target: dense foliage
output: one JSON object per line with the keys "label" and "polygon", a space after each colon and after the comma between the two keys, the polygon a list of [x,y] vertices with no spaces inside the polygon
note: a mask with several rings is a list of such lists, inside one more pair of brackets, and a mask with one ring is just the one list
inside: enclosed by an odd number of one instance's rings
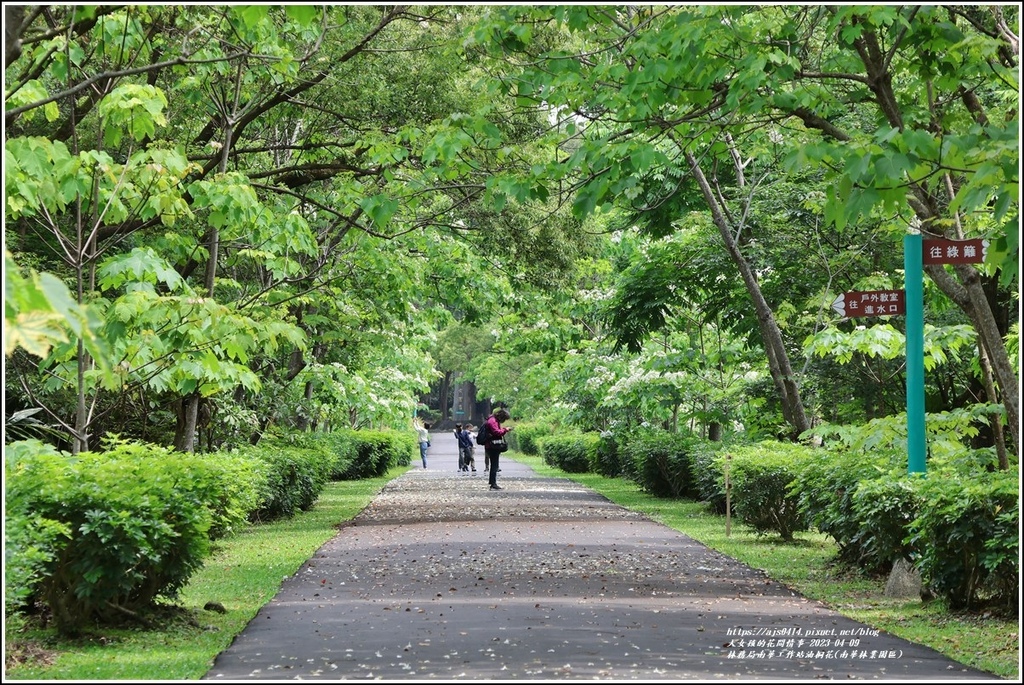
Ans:
{"label": "dense foliage", "polygon": [[48,606],[57,630],[73,634],[92,622],[122,619],[150,606],[158,596],[174,597],[209,552],[211,540],[240,524],[256,500],[256,479],[247,476],[236,461],[213,460],[199,455],[183,457],[158,447],[119,442],[102,453],[83,452],[72,458],[32,443],[17,443],[5,449],[6,528],[13,545],[6,551],[14,560],[15,578],[8,577],[13,597],[28,600],[35,595]]}
{"label": "dense foliage", "polygon": [[296,434],[269,438],[258,445],[211,453],[184,455],[160,446],[120,440],[107,442],[103,452],[84,452],[71,456],[35,440],[14,442],[5,447],[6,518],[5,523],[5,611],[9,613],[47,609],[58,632],[74,635],[89,625],[142,621],[158,601],[173,600],[192,574],[205,562],[214,542],[246,525],[291,517],[312,507],[329,481],[373,476],[396,465],[409,465],[415,446],[413,435],[396,431],[343,431],[336,434]]}
{"label": "dense foliage", "polygon": [[[721,445],[735,455],[734,510],[758,531],[789,536],[809,525],[837,539],[842,559],[877,572],[908,556],[957,607],[1010,597],[1018,512],[1009,499],[1019,451],[1019,9],[1008,6],[554,6],[258,5],[14,5],[5,8],[5,440],[8,466],[34,464],[8,492],[9,570],[18,604],[40,583],[67,623],[173,592],[201,559],[210,540],[247,520],[285,516],[312,506],[326,479],[380,475],[414,451],[411,419],[424,411],[448,418],[453,384],[470,379],[480,399],[505,405],[525,423],[512,439],[564,468],[627,476],[660,497],[698,496],[722,512]],[[904,287],[901,240],[909,230],[935,237],[988,240],[984,264],[927,265],[924,287],[927,431],[940,509],[923,511],[919,484],[905,477],[907,344],[901,318],[838,319],[829,304],[842,292]],[[115,554],[81,576],[55,578],[62,556],[97,547],[95,536],[139,538],[151,570],[122,574]],[[154,470],[186,468],[183,500],[203,501],[189,516],[167,503],[166,482],[118,483],[102,474],[139,448]],[[78,497],[88,487],[66,473],[96,462],[95,509],[58,511],[57,485]],[[257,497],[211,483],[210,464],[191,454],[208,454]],[[828,449],[800,459],[778,443],[821,442]],[[181,524],[178,547],[165,550],[157,532]],[[89,594],[107,573],[120,573],[107,596]],[[991,479],[991,496],[967,487]]]}

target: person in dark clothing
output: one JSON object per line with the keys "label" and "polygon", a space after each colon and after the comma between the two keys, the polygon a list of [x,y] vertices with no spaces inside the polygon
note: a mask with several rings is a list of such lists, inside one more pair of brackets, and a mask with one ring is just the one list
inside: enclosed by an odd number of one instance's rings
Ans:
{"label": "person in dark clothing", "polygon": [[470,470],[474,473],[476,472],[474,454],[474,447],[473,438],[470,432],[471,425],[467,424],[463,426],[461,434],[462,456],[464,466],[464,470]]}
{"label": "person in dark clothing", "polygon": [[472,467],[472,472],[476,471],[475,464],[473,458],[473,445],[472,438],[468,430],[468,425],[456,424],[455,429],[455,433],[458,443],[459,456],[458,467],[460,473],[469,472]]}
{"label": "person in dark clothing", "polygon": [[468,469],[467,468],[464,461],[464,443],[462,434],[463,432],[463,428],[462,424],[455,424],[454,431],[454,436],[456,437],[458,448],[458,464],[457,469],[460,474]]}
{"label": "person in dark clothing", "polygon": [[497,484],[496,478],[499,470],[499,458],[501,451],[494,441],[503,442],[502,437],[513,428],[500,425],[509,420],[510,415],[504,408],[500,408],[486,419],[489,442],[484,446],[486,459],[489,471],[489,487],[493,490],[502,490]]}

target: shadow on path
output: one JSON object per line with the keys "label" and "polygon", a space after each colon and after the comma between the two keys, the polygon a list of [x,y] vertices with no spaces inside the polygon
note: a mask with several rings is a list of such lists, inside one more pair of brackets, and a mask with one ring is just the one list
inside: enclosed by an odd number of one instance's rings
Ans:
{"label": "shadow on path", "polygon": [[531,469],[503,456],[498,480],[505,490],[489,491],[480,453],[476,475],[458,474],[454,449],[441,434],[434,441],[426,469],[416,468],[388,484],[366,509],[318,551],[259,613],[230,647],[218,656],[206,680],[380,679],[389,680],[565,680],[787,680],[808,678],[943,681],[1000,680],[950,660],[932,650],[872,629],[802,597],[758,572],[640,514],[632,513],[569,480],[538,477]]}

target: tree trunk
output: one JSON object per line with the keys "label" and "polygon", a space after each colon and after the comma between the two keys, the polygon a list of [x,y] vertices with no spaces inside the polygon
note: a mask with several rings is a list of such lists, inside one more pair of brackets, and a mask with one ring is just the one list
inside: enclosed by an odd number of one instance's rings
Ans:
{"label": "tree trunk", "polygon": [[174,443],[175,449],[184,452],[195,452],[195,441],[200,397],[197,392],[183,398],[177,403],[178,411],[178,418]]}
{"label": "tree trunk", "polygon": [[[992,418],[991,427],[1000,470],[1009,470],[1009,464],[1001,416],[996,413]],[[978,350],[984,385],[990,402],[997,403],[996,389],[994,384],[991,364],[985,347],[979,340]]]}
{"label": "tree trunk", "polygon": [[75,427],[72,444],[72,453],[76,454],[89,450],[88,431],[89,425],[85,394],[85,381],[84,377],[88,354],[81,339],[79,339],[78,346],[77,399],[75,417]]}
{"label": "tree trunk", "polygon": [[295,422],[296,426],[299,431],[307,431],[312,429],[312,421],[308,411],[311,406],[313,394],[313,385],[312,381],[307,381],[304,386],[303,398],[304,397],[305,412],[298,415]]}
{"label": "tree trunk", "polygon": [[792,438],[796,438],[811,427],[803,406],[795,373],[792,369],[782,336],[772,311],[761,291],[755,275],[743,255],[733,236],[733,231],[707,179],[704,175],[692,153],[686,152],[686,159],[708,205],[714,222],[719,230],[730,256],[739,269],[748,293],[753,301],[758,323],[768,360],[770,373],[781,401],[785,419],[794,429]]}
{"label": "tree trunk", "polygon": [[452,415],[450,398],[451,394],[451,384],[453,375],[451,371],[447,371],[444,375],[440,386],[438,399],[440,414],[440,424],[446,427]]}
{"label": "tree trunk", "polygon": [[[185,397],[183,403],[184,418],[180,423],[181,433],[175,437],[175,446],[179,451],[188,452],[195,452],[195,437],[199,407],[200,397],[197,392]],[[213,298],[218,261],[219,241],[219,230],[211,224],[208,235],[208,260],[204,278],[204,285],[209,298]],[[221,174],[227,170],[227,162],[232,140],[232,130],[230,124],[226,122],[220,167]]]}
{"label": "tree trunk", "polygon": [[5,52],[5,68],[20,56],[22,48],[21,32],[22,24],[24,20],[26,8],[22,6],[12,5],[4,5]]}

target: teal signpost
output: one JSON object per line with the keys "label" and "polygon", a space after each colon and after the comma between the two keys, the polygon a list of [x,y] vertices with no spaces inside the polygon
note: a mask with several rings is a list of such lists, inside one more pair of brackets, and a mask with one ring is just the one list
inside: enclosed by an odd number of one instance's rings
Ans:
{"label": "teal signpost", "polygon": [[920,233],[904,235],[904,252],[906,319],[905,327],[906,355],[907,429],[908,453],[908,472],[913,473],[924,473],[926,469],[925,409],[924,404],[924,345],[923,322],[923,240]]}
{"label": "teal signpost", "polygon": [[924,372],[923,289],[923,264],[966,264],[983,262],[987,251],[988,241],[983,239],[953,241],[945,239],[924,239],[920,233],[916,232],[904,236],[905,290],[850,292],[840,294],[832,304],[832,308],[843,317],[889,316],[905,314],[908,471],[912,473],[926,473],[926,450]]}

